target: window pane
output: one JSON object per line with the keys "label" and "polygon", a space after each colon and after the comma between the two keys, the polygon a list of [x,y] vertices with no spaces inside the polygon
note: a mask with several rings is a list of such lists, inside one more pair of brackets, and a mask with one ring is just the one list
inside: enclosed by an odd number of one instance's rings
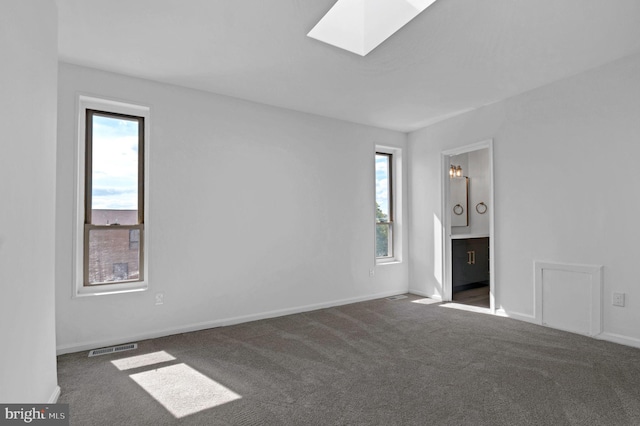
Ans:
{"label": "window pane", "polygon": [[94,114],[92,118],[92,155],[91,196],[92,224],[111,224],[116,223],[124,225],[138,223],[138,176],[139,158],[138,121],[115,117],[110,117]]}
{"label": "window pane", "polygon": [[108,229],[93,229],[89,231],[88,283],[91,284],[129,280],[135,280],[139,279],[139,261],[140,255],[139,244],[134,248],[131,247],[130,240],[130,229],[125,229],[110,228]]}
{"label": "window pane", "polygon": [[376,223],[376,257],[388,257],[392,256],[392,228],[390,224],[386,223]]}
{"label": "window pane", "polygon": [[129,246],[130,250],[137,249],[139,248],[139,242],[140,230],[138,229],[130,229],[129,232]]}
{"label": "window pane", "polygon": [[375,161],[376,206],[376,222],[386,222],[391,220],[390,207],[389,180],[390,168],[390,155],[376,154]]}
{"label": "window pane", "polygon": [[114,280],[118,281],[123,280],[127,280],[128,278],[128,263],[114,263],[113,266],[113,270]]}

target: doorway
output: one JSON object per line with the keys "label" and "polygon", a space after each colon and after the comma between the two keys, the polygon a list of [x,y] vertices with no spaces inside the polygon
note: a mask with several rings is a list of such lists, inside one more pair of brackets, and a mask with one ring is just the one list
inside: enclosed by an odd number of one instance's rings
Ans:
{"label": "doorway", "polygon": [[443,301],[473,306],[495,314],[496,307],[494,269],[495,262],[494,249],[494,215],[493,160],[493,140],[487,140],[474,144],[442,152],[442,220],[444,229],[442,266],[443,270]]}

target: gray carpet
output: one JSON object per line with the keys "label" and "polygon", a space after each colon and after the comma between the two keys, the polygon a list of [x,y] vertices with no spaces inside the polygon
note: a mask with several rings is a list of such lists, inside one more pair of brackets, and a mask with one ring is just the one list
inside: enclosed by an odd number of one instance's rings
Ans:
{"label": "gray carpet", "polygon": [[[58,357],[60,403],[69,403],[72,425],[157,425],[178,424],[201,425],[640,425],[640,350],[504,318],[418,303],[419,297],[412,296],[398,301],[378,300],[238,325],[141,341],[138,350],[89,358],[85,352]],[[113,361],[128,364],[128,369],[119,369]],[[226,403],[224,388],[233,392]],[[156,362],[144,367],[137,361]]]}

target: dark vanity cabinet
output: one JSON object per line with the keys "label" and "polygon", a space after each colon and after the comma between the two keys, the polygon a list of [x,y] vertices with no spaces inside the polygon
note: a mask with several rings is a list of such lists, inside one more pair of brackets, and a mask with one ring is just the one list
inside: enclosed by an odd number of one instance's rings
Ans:
{"label": "dark vanity cabinet", "polygon": [[452,284],[454,292],[489,284],[489,237],[485,238],[474,238],[452,239]]}

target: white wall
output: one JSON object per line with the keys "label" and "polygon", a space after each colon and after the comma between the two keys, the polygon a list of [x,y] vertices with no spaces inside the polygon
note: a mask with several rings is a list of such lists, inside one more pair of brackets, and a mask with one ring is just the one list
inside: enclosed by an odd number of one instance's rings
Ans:
{"label": "white wall", "polygon": [[2,125],[0,164],[0,268],[0,339],[2,346],[0,353],[0,403],[47,403],[57,396],[57,384],[55,351],[54,276],[55,174],[57,46],[57,10],[54,2],[8,0],[0,2],[0,54],[2,58],[0,69],[0,114]]}
{"label": "white wall", "polygon": [[[58,220],[56,291],[58,350],[65,352],[290,312],[408,291],[408,263],[376,267],[375,277],[369,278],[369,269],[374,267],[374,144],[406,148],[406,135],[176,87],[61,63],[59,71]],[[76,143],[76,103],[79,92],[151,106],[149,256],[150,290],[146,292],[72,299],[72,217],[74,202],[74,151]],[[164,292],[164,306],[154,306],[156,292]]]}
{"label": "white wall", "polygon": [[[411,268],[410,287],[413,291],[437,295],[441,292],[438,280],[438,241],[434,241],[434,224],[440,217],[440,151],[494,138],[495,216],[495,271],[497,306],[511,315],[526,318],[533,315],[533,259],[568,263],[604,265],[604,338],[640,346],[640,274],[635,260],[638,256],[636,231],[640,209],[640,177],[635,163],[640,155],[640,53],[604,66],[431,126],[409,135],[411,222],[410,262]],[[611,293],[615,291],[627,294],[627,306],[623,308],[611,306]]]}

